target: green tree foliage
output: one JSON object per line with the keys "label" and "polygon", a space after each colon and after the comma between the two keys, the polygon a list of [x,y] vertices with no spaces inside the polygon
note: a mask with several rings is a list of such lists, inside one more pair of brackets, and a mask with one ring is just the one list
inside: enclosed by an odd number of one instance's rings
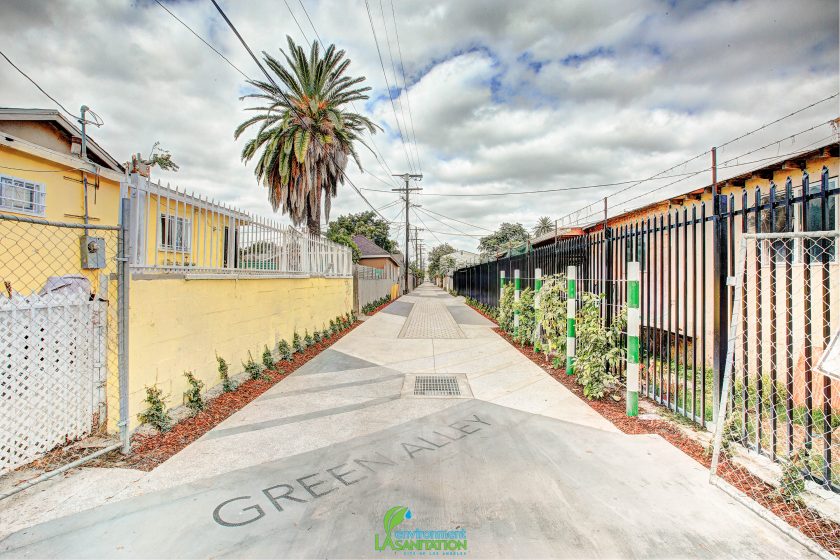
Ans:
{"label": "green tree foliage", "polygon": [[553,222],[550,217],[546,216],[541,216],[538,221],[534,228],[533,233],[534,237],[538,237],[549,233],[555,230],[555,226]]}
{"label": "green tree foliage", "polygon": [[455,252],[455,249],[447,243],[444,243],[433,248],[429,254],[429,259],[427,267],[428,274],[430,278],[441,277],[440,266],[440,259],[444,256]]}
{"label": "green tree foliage", "polygon": [[565,354],[567,331],[566,321],[567,317],[566,280],[564,275],[557,274],[545,278],[540,293],[540,311],[541,315],[540,322],[546,344],[546,353],[555,353],[561,356]]}
{"label": "green tree foliage", "polygon": [[513,329],[514,303],[514,287],[512,283],[507,283],[504,287],[501,295],[498,314],[498,323],[500,328],[506,332],[511,332]]}
{"label": "green tree foliage", "polygon": [[516,247],[528,241],[530,238],[528,231],[519,223],[514,224],[505,222],[493,233],[480,239],[478,248],[482,256],[488,256],[500,251]]}
{"label": "green tree foliage", "polygon": [[310,233],[319,234],[322,198],[326,220],[329,221],[330,199],[337,194],[337,185],[344,182],[344,171],[351,156],[361,168],[355,144],[365,142],[360,138],[364,131],[374,133],[379,128],[367,117],[345,109],[350,102],[367,100],[370,87],[356,87],[366,78],[345,76],[350,60],[345,58],[345,52],[331,45],[322,53],[318,42],[314,40],[308,54],[287,35],[288,51],[281,50],[283,61],[264,53],[264,62],[280,86],[261,80],[248,80],[259,91],[244,97],[256,100],[258,105],[249,109],[257,113],[236,127],[234,135],[238,139],[250,126],[259,125],[256,135],[245,143],[241,156],[245,163],[256,157],[255,174],[258,181],[267,187],[269,200],[274,210],[289,214],[294,225],[306,224]]}
{"label": "green tree foliage", "polygon": [[621,344],[621,334],[626,326],[626,307],[614,318],[609,328],[604,326],[601,316],[601,306],[604,299],[601,295],[585,292],[581,296],[581,306],[576,315],[576,346],[575,371],[578,383],[583,386],[584,396],[590,399],[600,399],[618,383],[617,367],[626,353]]}
{"label": "green tree foliage", "polygon": [[352,235],[363,235],[388,252],[393,254],[397,249],[397,242],[389,238],[389,225],[387,221],[377,217],[375,213],[371,211],[344,215],[339,216],[328,225],[327,237],[340,244],[342,238],[352,242]]}
{"label": "green tree foliage", "polygon": [[[330,240],[338,244],[344,245],[350,248],[352,253],[352,261],[357,264],[361,256],[361,251],[349,235],[343,232],[337,232],[332,230],[331,226],[328,230],[326,237]],[[332,226],[332,223],[329,225]]]}
{"label": "green tree foliage", "polygon": [[156,141],[151,149],[149,158],[142,162],[152,167],[158,166],[157,167],[163,170],[176,172],[179,170],[179,166],[172,159],[171,153],[167,150],[160,148],[160,142]]}

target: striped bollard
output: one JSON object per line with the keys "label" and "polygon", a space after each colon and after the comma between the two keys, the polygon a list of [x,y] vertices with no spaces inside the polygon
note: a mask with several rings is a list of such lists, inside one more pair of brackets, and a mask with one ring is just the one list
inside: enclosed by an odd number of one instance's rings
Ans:
{"label": "striped bollard", "polygon": [[534,345],[533,346],[536,352],[540,352],[541,338],[540,334],[541,332],[541,320],[542,316],[540,310],[540,292],[543,283],[542,278],[542,273],[540,268],[536,268],[535,271],[534,297],[535,319],[535,326],[533,336]]}
{"label": "striped bollard", "polygon": [[575,351],[575,339],[576,329],[575,325],[576,305],[576,266],[568,266],[566,276],[567,284],[567,329],[566,360],[566,375],[573,375],[574,371]]}
{"label": "striped bollard", "polygon": [[521,285],[520,272],[518,268],[514,272],[514,303],[515,301],[514,310],[514,335],[517,336],[518,334],[518,328],[520,319],[518,310],[516,304],[520,301]]}
{"label": "striped bollard", "polygon": [[628,276],[627,297],[628,312],[627,317],[627,355],[626,410],[627,416],[638,416],[639,400],[639,389],[640,381],[639,377],[640,323],[641,318],[640,307],[640,266],[638,262],[629,262],[627,272]]}
{"label": "striped bollard", "polygon": [[506,277],[505,279],[505,272],[503,269],[500,273],[499,294],[499,301],[500,303],[503,296],[503,295]]}

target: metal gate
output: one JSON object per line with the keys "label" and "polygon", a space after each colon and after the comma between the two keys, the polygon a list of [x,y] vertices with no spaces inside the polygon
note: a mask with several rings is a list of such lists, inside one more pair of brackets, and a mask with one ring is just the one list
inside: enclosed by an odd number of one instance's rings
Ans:
{"label": "metal gate", "polygon": [[28,465],[47,472],[121,447],[126,440],[126,399],[120,396],[127,393],[125,325],[127,290],[122,232],[119,226],[62,223],[21,216],[0,215],[0,410],[0,474]]}

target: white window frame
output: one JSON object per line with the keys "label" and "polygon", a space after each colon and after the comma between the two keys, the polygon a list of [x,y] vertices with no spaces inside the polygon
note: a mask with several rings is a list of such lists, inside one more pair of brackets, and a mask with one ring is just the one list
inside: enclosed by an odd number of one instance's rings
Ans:
{"label": "white window frame", "polygon": [[[158,249],[164,251],[170,251],[180,253],[191,253],[192,229],[192,220],[187,218],[165,213],[160,213],[158,224]],[[171,238],[171,232],[175,232],[175,240]],[[180,240],[177,238],[180,232]],[[164,239],[165,236],[171,239]],[[164,229],[164,219],[166,224]]]}
{"label": "white window frame", "polygon": [[[0,174],[0,211],[4,211],[41,217],[45,216],[46,204],[46,184],[18,177],[5,174]],[[28,191],[30,200],[22,200],[14,197],[8,192],[12,189],[20,189],[22,188]]]}

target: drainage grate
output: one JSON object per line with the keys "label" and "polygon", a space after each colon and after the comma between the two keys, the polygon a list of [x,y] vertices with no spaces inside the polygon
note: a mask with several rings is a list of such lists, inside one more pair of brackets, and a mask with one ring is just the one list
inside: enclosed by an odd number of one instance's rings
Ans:
{"label": "drainage grate", "polygon": [[458,380],[455,376],[427,375],[418,375],[415,377],[414,396],[461,396]]}

